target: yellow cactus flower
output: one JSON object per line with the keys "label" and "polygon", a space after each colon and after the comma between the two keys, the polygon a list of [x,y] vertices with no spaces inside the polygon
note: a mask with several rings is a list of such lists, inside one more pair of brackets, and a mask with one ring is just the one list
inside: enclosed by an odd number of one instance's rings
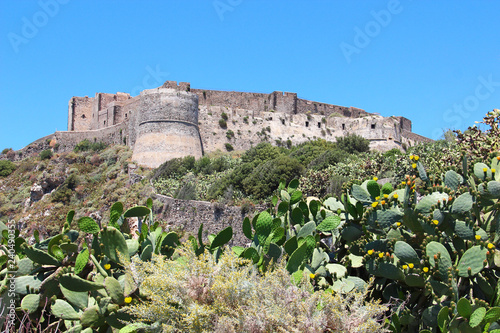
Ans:
{"label": "yellow cactus flower", "polygon": [[311,273],[312,274],[309,274],[310,279],[315,279],[315,274]]}
{"label": "yellow cactus flower", "polygon": [[414,164],[413,162],[412,167],[414,170],[417,166],[417,164],[415,163]]}
{"label": "yellow cactus flower", "polygon": [[436,225],[440,224],[439,223],[439,221],[437,220],[433,220],[432,223]]}
{"label": "yellow cactus flower", "polygon": [[496,169],[492,168],[491,171],[493,173],[497,172],[496,171]]}
{"label": "yellow cactus flower", "polygon": [[487,247],[489,248],[487,249],[491,249],[495,248],[495,245],[491,243],[488,243]]}
{"label": "yellow cactus flower", "polygon": [[417,155],[415,155],[414,158],[415,161],[418,161],[419,160],[419,156]]}
{"label": "yellow cactus flower", "polygon": [[386,199],[390,196],[387,194],[382,195],[385,197],[383,198],[387,198]]}
{"label": "yellow cactus flower", "polygon": [[111,265],[109,264],[105,264],[104,267],[104,269],[109,270],[111,267]]}
{"label": "yellow cactus flower", "polygon": [[421,270],[424,270],[422,271],[426,273],[430,270],[429,269],[428,267],[425,267]]}
{"label": "yellow cactus flower", "polygon": [[373,208],[377,207],[378,203],[379,202],[373,202],[372,205]]}
{"label": "yellow cactus flower", "polygon": [[411,263],[408,265],[410,269],[413,269],[414,268],[414,264],[412,263]]}
{"label": "yellow cactus flower", "polygon": [[401,226],[401,222],[396,222],[396,224],[398,227]]}
{"label": "yellow cactus flower", "polygon": [[481,236],[476,234],[475,237],[476,240],[480,240],[481,238]]}
{"label": "yellow cactus flower", "polygon": [[483,172],[487,172],[488,168],[484,167],[486,168],[483,168]]}
{"label": "yellow cactus flower", "polygon": [[393,196],[393,198],[398,199],[398,195],[396,192]]}
{"label": "yellow cactus flower", "polygon": [[413,160],[414,156],[412,155],[410,155],[409,158],[411,160]]}
{"label": "yellow cactus flower", "polygon": [[376,181],[378,180],[378,177],[373,177],[373,180]]}
{"label": "yellow cactus flower", "polygon": [[374,199],[379,200],[380,198],[380,196],[378,196]]}
{"label": "yellow cactus flower", "polygon": [[406,264],[402,266],[402,267],[405,271],[408,267]]}
{"label": "yellow cactus flower", "polygon": [[367,255],[372,255],[374,252],[375,251],[371,249],[370,250],[369,249],[367,253],[369,254]]}
{"label": "yellow cactus flower", "polygon": [[379,257],[382,258],[384,257],[384,254],[383,253],[379,253]]}
{"label": "yellow cactus flower", "polygon": [[133,297],[128,296],[130,297],[125,297],[124,301],[126,301],[124,302],[128,304],[131,303],[132,299],[132,298]]}

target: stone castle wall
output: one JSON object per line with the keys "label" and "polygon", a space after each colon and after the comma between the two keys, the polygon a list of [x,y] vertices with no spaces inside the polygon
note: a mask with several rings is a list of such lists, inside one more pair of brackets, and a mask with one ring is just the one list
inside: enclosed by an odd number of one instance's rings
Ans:
{"label": "stone castle wall", "polygon": [[[383,117],[377,114],[371,114],[359,108],[339,106],[311,101],[298,98],[296,93],[275,91],[270,94],[192,89],[189,83],[168,81],[162,87],[143,91],[140,95],[133,97],[125,93],[108,94],[96,93],[95,97],[73,97],[68,104],[68,132],[55,132],[51,137],[56,137],[62,150],[69,150],[83,139],[113,143],[125,143],[134,149],[133,159],[141,165],[156,167],[167,159],[189,155],[200,157],[204,153],[227,149],[246,150],[263,141],[279,145],[297,144],[319,138],[334,142],[337,137],[357,133],[370,141],[371,149],[384,150],[404,147],[431,140],[411,132],[412,128],[411,121],[403,117]],[[218,124],[224,112],[228,117],[226,129]]]}
{"label": "stone castle wall", "polygon": [[138,126],[134,126],[137,132],[132,159],[139,164],[156,168],[168,159],[190,155],[199,158],[203,155],[203,150],[198,127],[198,96],[188,92],[162,87],[155,89],[141,91],[140,97],[140,113],[136,115],[138,122]]}

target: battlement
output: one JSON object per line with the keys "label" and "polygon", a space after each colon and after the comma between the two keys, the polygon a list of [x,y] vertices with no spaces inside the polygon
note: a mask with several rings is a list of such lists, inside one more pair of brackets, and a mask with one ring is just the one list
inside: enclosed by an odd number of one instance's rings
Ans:
{"label": "battlement", "polygon": [[180,91],[184,91],[189,92],[190,90],[190,83],[186,82],[180,82],[178,85],[176,81],[166,81],[162,86],[162,88],[166,88],[173,89]]}

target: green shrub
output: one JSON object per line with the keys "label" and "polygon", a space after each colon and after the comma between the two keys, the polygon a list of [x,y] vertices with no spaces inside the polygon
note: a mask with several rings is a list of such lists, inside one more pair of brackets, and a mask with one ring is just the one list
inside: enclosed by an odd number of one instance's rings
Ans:
{"label": "green shrub", "polygon": [[227,123],[226,120],[223,119],[219,119],[219,126],[224,129],[228,128],[227,127]]}
{"label": "green shrub", "polygon": [[187,156],[183,158],[175,158],[167,161],[161,165],[156,169],[153,177],[154,179],[161,178],[168,178],[174,176],[181,176],[185,174],[189,171],[193,169],[195,165],[195,158],[192,156]]}
{"label": "green shrub", "polygon": [[366,139],[358,135],[354,134],[352,134],[342,137],[337,137],[337,146],[338,148],[347,152],[351,154],[356,153],[369,151],[369,140]]}
{"label": "green shrub", "polygon": [[226,121],[228,120],[228,116],[224,111],[221,115],[221,118]]}
{"label": "green shrub", "polygon": [[227,151],[232,151],[234,150],[233,146],[229,143],[225,143],[225,147]]}
{"label": "green shrub", "polygon": [[248,150],[243,154],[241,158],[242,162],[246,163],[250,162],[257,165],[264,162],[268,160],[275,159],[282,154],[279,148],[274,146],[269,143],[259,143],[258,145]]}
{"label": "green shrub", "polygon": [[75,152],[82,152],[91,150],[94,151],[100,151],[105,149],[108,145],[102,141],[91,143],[88,139],[84,139],[75,146],[74,151]]}
{"label": "green shrub", "polygon": [[51,149],[46,149],[48,150],[42,150],[44,151],[40,152],[39,156],[41,160],[50,159],[53,155],[53,153]]}
{"label": "green shrub", "polygon": [[0,160],[0,177],[6,177],[10,175],[16,168],[16,165],[12,162],[9,160]]}
{"label": "green shrub", "polygon": [[334,165],[344,160],[348,157],[348,153],[343,150],[337,149],[330,149],[325,151],[309,163],[308,167],[314,170],[320,170],[325,169],[331,165]]}
{"label": "green shrub", "polygon": [[1,154],[4,155],[2,154],[7,154],[8,152],[12,150],[12,148],[6,148],[2,150]]}
{"label": "green shrub", "polygon": [[249,176],[244,179],[242,183],[244,192],[258,199],[265,198],[273,193],[278,186],[281,179],[282,179],[288,182],[295,178],[299,177],[304,172],[304,168],[299,161],[288,156],[281,156],[277,158],[261,164],[255,168]]}
{"label": "green shrub", "polygon": [[194,183],[190,179],[185,185],[178,189],[178,190],[174,197],[178,199],[185,200],[196,200],[196,187]]}
{"label": "green shrub", "polygon": [[234,137],[235,136],[233,131],[232,130],[228,130],[226,133],[227,140],[228,139],[230,139]]}

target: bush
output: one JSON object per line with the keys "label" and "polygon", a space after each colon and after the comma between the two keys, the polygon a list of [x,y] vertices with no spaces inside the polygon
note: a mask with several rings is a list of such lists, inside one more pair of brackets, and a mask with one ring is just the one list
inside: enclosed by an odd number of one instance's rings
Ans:
{"label": "bush", "polygon": [[226,121],[228,120],[228,117],[226,113],[224,111],[221,115],[221,118]]}
{"label": "bush", "polygon": [[16,168],[16,165],[12,162],[8,160],[0,160],[0,176],[2,177],[6,177],[10,175]]}
{"label": "bush", "polygon": [[250,162],[257,165],[266,161],[276,158],[282,154],[279,148],[274,146],[269,143],[259,143],[257,146],[253,147],[245,152],[241,158],[242,162],[246,163]]}
{"label": "bush", "polygon": [[320,170],[325,169],[331,165],[334,165],[344,160],[348,157],[348,153],[343,150],[337,149],[331,149],[324,152],[312,161],[309,163],[308,167],[314,170]]}
{"label": "bush", "polygon": [[227,151],[232,151],[234,150],[233,146],[229,143],[225,143],[225,147]]}
{"label": "bush", "polygon": [[353,134],[342,137],[337,137],[337,146],[338,148],[347,152],[351,154],[356,153],[369,151],[369,140],[366,139],[358,135]]}
{"label": "bush", "polygon": [[189,171],[193,169],[195,165],[195,158],[192,156],[187,156],[183,158],[175,158],[167,161],[161,165],[156,169],[153,177],[154,179],[161,178],[167,178],[175,176],[181,176],[185,174]]}
{"label": "bush", "polygon": [[227,123],[226,120],[223,119],[219,119],[219,126],[224,129],[228,128],[227,127]]}
{"label": "bush", "polygon": [[10,151],[12,151],[12,148],[6,148],[4,149],[3,149],[1,153],[2,155],[5,154],[6,154]]}
{"label": "bush", "polygon": [[181,200],[195,200],[196,198],[196,187],[192,181],[194,180],[190,179],[185,185],[178,189],[178,190],[174,197]]}
{"label": "bush", "polygon": [[52,150],[48,149],[46,150],[42,150],[44,151],[40,152],[39,156],[41,160],[50,159],[53,155],[53,154]]}
{"label": "bush", "polygon": [[74,151],[75,152],[82,152],[91,150],[94,151],[100,151],[105,149],[108,145],[105,143],[101,141],[92,143],[88,140],[84,139],[75,146]]}
{"label": "bush", "polygon": [[226,133],[227,140],[228,139],[230,139],[234,137],[234,132],[232,130],[228,130]]}
{"label": "bush", "polygon": [[260,275],[249,260],[239,259],[227,249],[217,261],[208,251],[197,256],[191,248],[182,248],[178,251],[183,254],[182,260],[167,260],[162,256],[155,257],[150,261],[142,261],[135,258],[133,263],[128,269],[128,274],[132,274],[142,281],[141,290],[148,296],[147,300],[134,303],[127,307],[127,311],[141,322],[158,322],[166,331],[173,332],[369,332],[384,332],[384,321],[380,319],[389,308],[376,301],[366,302],[367,292],[335,293],[311,290],[307,278],[303,277],[301,283],[294,284],[283,264],[279,265],[273,270]]}
{"label": "bush", "polygon": [[281,179],[285,180],[287,183],[293,179],[299,177],[304,171],[304,167],[295,159],[288,156],[281,156],[277,158],[261,164],[253,170],[251,174],[242,181],[244,191],[248,194],[253,196],[258,199],[262,199],[272,194],[277,188]]}

